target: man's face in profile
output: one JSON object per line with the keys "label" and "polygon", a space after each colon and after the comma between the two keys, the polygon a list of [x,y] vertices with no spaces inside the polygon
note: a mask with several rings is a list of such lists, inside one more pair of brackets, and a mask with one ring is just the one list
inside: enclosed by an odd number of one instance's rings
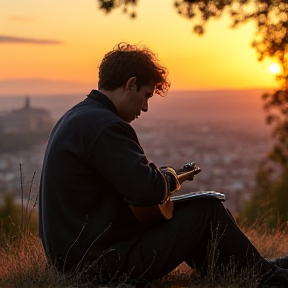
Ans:
{"label": "man's face in profile", "polygon": [[147,113],[148,109],[148,101],[153,95],[155,87],[155,85],[153,84],[142,85],[139,91],[137,91],[137,86],[138,85],[134,84],[129,91],[126,98],[126,102],[120,113],[119,113],[121,118],[125,121],[129,123],[133,122],[132,121],[140,116],[142,111]]}

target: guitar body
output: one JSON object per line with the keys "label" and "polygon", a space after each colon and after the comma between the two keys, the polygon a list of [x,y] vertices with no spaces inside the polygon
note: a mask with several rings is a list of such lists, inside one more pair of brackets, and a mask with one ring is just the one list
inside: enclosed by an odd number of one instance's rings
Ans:
{"label": "guitar body", "polygon": [[[174,205],[172,201],[169,199],[160,205],[140,207],[130,206],[130,208],[135,217],[143,224],[148,225],[154,225],[161,222],[166,219],[172,219]],[[195,163],[196,162],[192,162],[184,165],[180,172],[177,176],[179,183],[182,184],[186,180],[193,180],[194,175],[198,174],[201,170]]]}
{"label": "guitar body", "polygon": [[142,224],[150,226],[152,225],[156,225],[162,222],[166,219],[171,219],[173,214],[174,205],[172,201],[167,201],[160,205],[150,206],[140,207],[130,206],[130,208],[134,215]]}
{"label": "guitar body", "polygon": [[223,202],[226,201],[226,197],[223,193],[212,191],[199,191],[195,192],[190,192],[190,193],[173,196],[167,201],[161,205],[150,206],[144,207],[136,207],[130,206],[131,209],[134,215],[141,223],[149,226],[156,225],[162,222],[166,219],[171,219],[173,214],[174,203],[179,202],[185,201],[189,201],[202,198],[215,198]]}

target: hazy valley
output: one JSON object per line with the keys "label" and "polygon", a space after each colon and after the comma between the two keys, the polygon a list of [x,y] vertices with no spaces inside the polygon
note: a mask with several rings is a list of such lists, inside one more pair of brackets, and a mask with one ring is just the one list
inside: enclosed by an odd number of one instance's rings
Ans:
{"label": "hazy valley", "polygon": [[[194,161],[201,167],[202,172],[196,176],[192,182],[185,182],[182,186],[180,193],[189,191],[212,190],[226,193],[228,200],[226,204],[233,212],[237,211],[244,199],[249,199],[250,191],[255,186],[254,177],[258,165],[272,146],[271,132],[265,121],[265,114],[261,97],[264,91],[254,90],[247,90],[243,91],[211,91],[171,92],[164,98],[156,96],[151,99],[149,113],[142,113],[141,117],[132,123],[149,160],[159,166],[168,165],[178,168],[187,162]],[[19,163],[23,164],[23,171],[26,183],[30,181],[34,171],[36,171],[36,177],[32,192],[37,193],[41,168],[45,146],[45,142],[27,151],[21,151],[12,154],[0,152],[0,191],[15,191],[16,196],[20,188]],[[56,121],[64,112],[79,101],[83,100],[86,96],[72,95],[72,96],[30,97],[32,106],[44,108],[50,111]],[[0,100],[0,111],[17,108],[22,105],[24,97],[2,96]]]}

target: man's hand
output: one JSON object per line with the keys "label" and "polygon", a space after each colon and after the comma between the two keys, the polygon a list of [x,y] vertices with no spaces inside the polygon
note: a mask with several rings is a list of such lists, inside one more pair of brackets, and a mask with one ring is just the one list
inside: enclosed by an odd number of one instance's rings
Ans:
{"label": "man's hand", "polygon": [[167,166],[163,167],[161,167],[160,170],[164,175],[167,180],[169,187],[170,193],[172,193],[179,190],[181,186],[179,181],[177,175],[176,171],[171,167]]}
{"label": "man's hand", "polygon": [[188,162],[190,163],[186,163],[183,167],[183,168],[176,170],[175,170],[177,174],[178,175],[182,175],[180,174],[186,173],[190,171],[194,170],[195,172],[191,174],[189,178],[185,180],[191,181],[195,178],[193,177],[200,172],[201,172],[201,169],[197,166],[195,162]]}

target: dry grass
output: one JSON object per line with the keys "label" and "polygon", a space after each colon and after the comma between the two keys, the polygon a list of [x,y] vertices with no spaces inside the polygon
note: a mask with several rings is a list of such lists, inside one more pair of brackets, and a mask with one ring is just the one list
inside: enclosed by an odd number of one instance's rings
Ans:
{"label": "dry grass", "polygon": [[268,231],[264,225],[260,226],[259,227],[257,223],[248,229],[243,229],[244,232],[257,248],[258,250],[265,258],[269,259],[283,256],[288,254],[288,223],[285,222],[286,226],[279,224],[278,228],[274,229],[274,231]]}
{"label": "dry grass", "polygon": [[0,250],[0,287],[58,287],[54,285],[58,282],[57,278],[60,278],[54,268],[48,265],[40,240],[34,235],[28,232],[24,232],[19,235],[19,238]]}
{"label": "dry grass", "polygon": [[[50,287],[94,287],[88,284],[84,285],[76,282],[75,277],[69,277],[59,274],[52,266],[48,265],[41,242],[38,237],[26,231],[10,244],[0,250],[0,288],[21,287],[27,288]],[[225,277],[220,278],[220,284],[216,284],[215,277],[219,275],[213,267],[213,263],[211,263],[208,275],[205,279],[201,278],[196,272],[192,270],[186,265],[182,264],[169,274],[162,279],[154,283],[151,287],[196,287],[200,288],[213,287],[220,287],[235,288],[240,287],[251,288],[256,287],[256,281],[251,281],[251,276],[249,271],[244,271],[239,274],[232,266],[223,268]],[[277,229],[272,235],[262,227],[254,226],[244,231],[263,255],[268,258],[278,257],[288,254],[288,229]]]}

